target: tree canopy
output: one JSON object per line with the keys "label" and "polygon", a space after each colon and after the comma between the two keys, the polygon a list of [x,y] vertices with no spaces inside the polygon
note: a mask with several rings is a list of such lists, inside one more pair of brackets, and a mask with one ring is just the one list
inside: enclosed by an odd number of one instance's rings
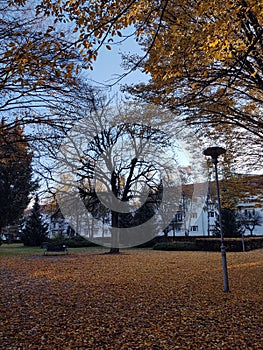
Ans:
{"label": "tree canopy", "polygon": [[62,32],[58,27],[54,28],[51,21],[43,15],[36,16],[34,7],[31,2],[1,1],[0,8],[0,21],[1,25],[0,36],[1,47],[0,52],[0,89],[1,93],[0,106],[0,111],[6,111],[11,109],[39,105],[43,105],[44,99],[48,94],[51,100],[51,92],[62,90],[67,85],[72,85],[75,79],[76,70],[73,63],[77,60],[77,52],[71,41],[70,36],[66,39],[67,29],[64,27]]}
{"label": "tree canopy", "polygon": [[262,56],[263,52],[262,39],[263,30],[262,25],[262,1],[248,1],[207,1],[203,2],[195,1],[168,1],[162,20],[152,24],[146,31],[147,37],[142,40],[142,44],[149,53],[142,65],[143,70],[150,73],[151,79],[148,84],[140,84],[129,90],[147,101],[158,103],[173,110],[189,123],[193,124],[204,133],[222,142],[227,142],[229,136],[233,147],[229,149],[241,157],[244,163],[244,154],[249,165],[262,164],[263,121],[262,116],[263,83]]}
{"label": "tree canopy", "polygon": [[[244,146],[248,141],[251,149],[246,149],[251,164],[261,161],[262,154],[257,146],[262,145],[263,133],[262,108],[263,66],[262,55],[263,15],[263,2],[255,0],[221,0],[217,1],[167,0],[144,1],[140,0],[111,1],[107,2],[101,0],[97,1],[45,0],[36,3],[36,18],[48,18],[49,24],[43,32],[45,39],[41,47],[43,52],[55,49],[55,54],[52,58],[52,69],[57,75],[61,75],[61,69],[67,69],[61,62],[61,55],[75,55],[63,48],[75,49],[83,60],[81,67],[91,68],[101,47],[106,46],[109,50],[116,41],[125,40],[125,29],[129,27],[134,29],[133,34],[146,53],[142,58],[133,55],[126,60],[127,68],[132,69],[139,66],[145,72],[150,74],[150,83],[140,84],[128,90],[145,100],[161,104],[170,109],[191,124],[201,125],[206,131],[224,134],[225,125],[229,126],[231,135],[235,134],[238,145],[234,151],[240,150],[240,143]],[[9,1],[9,5],[26,6],[31,2],[24,0]],[[55,43],[50,40],[59,28],[60,34]],[[21,46],[11,41],[9,52]],[[64,38],[64,29],[70,30],[70,35]],[[78,70],[80,64],[69,63]],[[43,60],[43,68],[48,64]],[[27,66],[23,62],[22,67]]]}
{"label": "tree canopy", "polygon": [[[35,88],[45,89],[64,82],[71,84],[81,68],[91,69],[101,48],[105,47],[110,50],[112,45],[126,39],[125,33],[126,28],[132,28],[134,37],[145,52],[143,57],[129,56],[125,62],[128,69],[140,68],[151,77],[149,83],[136,85],[128,90],[143,100],[160,104],[172,110],[178,117],[195,126],[202,134],[206,134],[222,142],[235,138],[231,151],[244,159],[244,154],[249,165],[261,167],[262,156],[262,89],[263,85],[262,56],[262,21],[263,2],[255,0],[221,0],[217,1],[167,0],[144,1],[140,0],[87,1],[79,0],[41,0],[34,2],[27,0],[9,0],[1,3],[1,14],[11,11],[3,22],[5,31],[10,35],[2,47],[2,64],[3,89],[8,90],[5,80],[12,78],[25,97],[25,86],[30,88],[26,92],[27,97]],[[34,21],[20,21],[11,32],[6,30],[14,18],[11,14],[18,10],[22,11],[30,7],[35,14]]]}

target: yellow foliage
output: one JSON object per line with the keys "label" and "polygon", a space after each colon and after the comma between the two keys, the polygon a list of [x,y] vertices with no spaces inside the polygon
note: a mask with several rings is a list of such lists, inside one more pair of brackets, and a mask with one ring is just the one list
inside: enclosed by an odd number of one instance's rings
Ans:
{"label": "yellow foliage", "polygon": [[[198,121],[209,121],[213,126],[215,118],[222,124],[240,125],[262,140],[262,117],[247,114],[247,105],[254,111],[262,109],[262,65],[261,58],[263,54],[262,38],[263,15],[263,2],[256,0],[237,1],[229,0],[196,1],[188,0],[177,1],[127,0],[115,0],[111,1],[97,0],[87,2],[82,0],[43,0],[38,2],[36,10],[36,18],[43,20],[43,33],[41,40],[33,41],[34,36],[26,30],[27,44],[19,42],[22,31],[15,32],[9,46],[5,50],[3,56],[8,62],[4,73],[20,75],[14,80],[24,86],[30,81],[23,78],[26,72],[38,80],[38,67],[45,66],[39,51],[53,53],[52,58],[43,70],[40,79],[57,79],[57,71],[61,69],[63,73],[60,77],[65,79],[68,84],[74,83],[73,75],[74,69],[70,67],[70,74],[65,74],[61,62],[70,61],[79,66],[91,69],[100,47],[107,43],[119,41],[126,27],[134,28],[136,39],[145,51],[146,57],[140,65],[145,72],[151,75],[151,82],[147,88],[131,89],[147,100],[164,104],[174,110],[183,106],[185,116],[187,107],[191,114],[188,120],[195,116]],[[27,0],[13,0],[10,4],[26,5]],[[61,31],[61,24],[70,23],[65,27],[70,31],[69,35]],[[76,50],[80,51],[79,58],[82,62],[76,62]],[[219,88],[224,89],[224,94],[216,94]],[[110,50],[111,46],[107,44],[106,48]],[[64,33],[68,40],[63,39]]]}

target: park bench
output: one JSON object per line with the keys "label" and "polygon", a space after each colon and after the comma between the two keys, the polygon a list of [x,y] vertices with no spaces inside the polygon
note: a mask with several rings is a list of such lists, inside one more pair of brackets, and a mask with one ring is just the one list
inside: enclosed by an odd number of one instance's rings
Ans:
{"label": "park bench", "polygon": [[48,253],[63,253],[68,254],[68,250],[65,244],[55,244],[57,245],[51,244],[47,244],[45,247],[44,255],[48,255]]}

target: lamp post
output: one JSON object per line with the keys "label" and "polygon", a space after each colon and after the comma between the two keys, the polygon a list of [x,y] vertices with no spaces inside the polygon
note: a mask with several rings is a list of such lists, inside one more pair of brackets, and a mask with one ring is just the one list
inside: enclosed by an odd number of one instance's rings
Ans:
{"label": "lamp post", "polygon": [[212,163],[214,164],[215,170],[216,187],[218,204],[219,224],[220,229],[221,245],[222,269],[223,269],[224,291],[225,292],[229,292],[228,273],[227,269],[226,252],[224,242],[224,237],[222,229],[222,224],[221,205],[219,187],[218,174],[218,170],[217,166],[218,162],[218,157],[226,152],[226,150],[222,147],[216,146],[212,146],[214,147],[209,147],[203,151],[203,154],[207,156],[211,156]]}

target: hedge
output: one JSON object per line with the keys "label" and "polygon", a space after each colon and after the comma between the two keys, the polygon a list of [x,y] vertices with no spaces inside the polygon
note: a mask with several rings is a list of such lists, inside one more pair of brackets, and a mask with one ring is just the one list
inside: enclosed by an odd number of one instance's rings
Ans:
{"label": "hedge", "polygon": [[48,240],[48,242],[44,242],[42,245],[43,247],[47,243],[50,245],[55,244],[53,245],[57,245],[60,244],[65,245],[69,248],[76,248],[87,247],[91,247],[98,246],[94,243],[89,241],[84,238],[80,237],[71,238],[63,238],[57,237],[59,238],[56,238]]}
{"label": "hedge", "polygon": [[[172,241],[165,241],[156,243],[153,247],[154,250],[178,251],[182,250],[183,251],[189,250],[187,251],[220,251],[221,243],[220,238],[208,238],[182,237],[183,239]],[[236,252],[243,251],[242,240],[241,238],[235,238],[233,239],[227,238],[224,240],[224,244],[227,251],[232,252]],[[258,237],[247,237],[244,239],[245,243],[245,249],[246,251],[263,248],[263,237],[262,236]]]}

